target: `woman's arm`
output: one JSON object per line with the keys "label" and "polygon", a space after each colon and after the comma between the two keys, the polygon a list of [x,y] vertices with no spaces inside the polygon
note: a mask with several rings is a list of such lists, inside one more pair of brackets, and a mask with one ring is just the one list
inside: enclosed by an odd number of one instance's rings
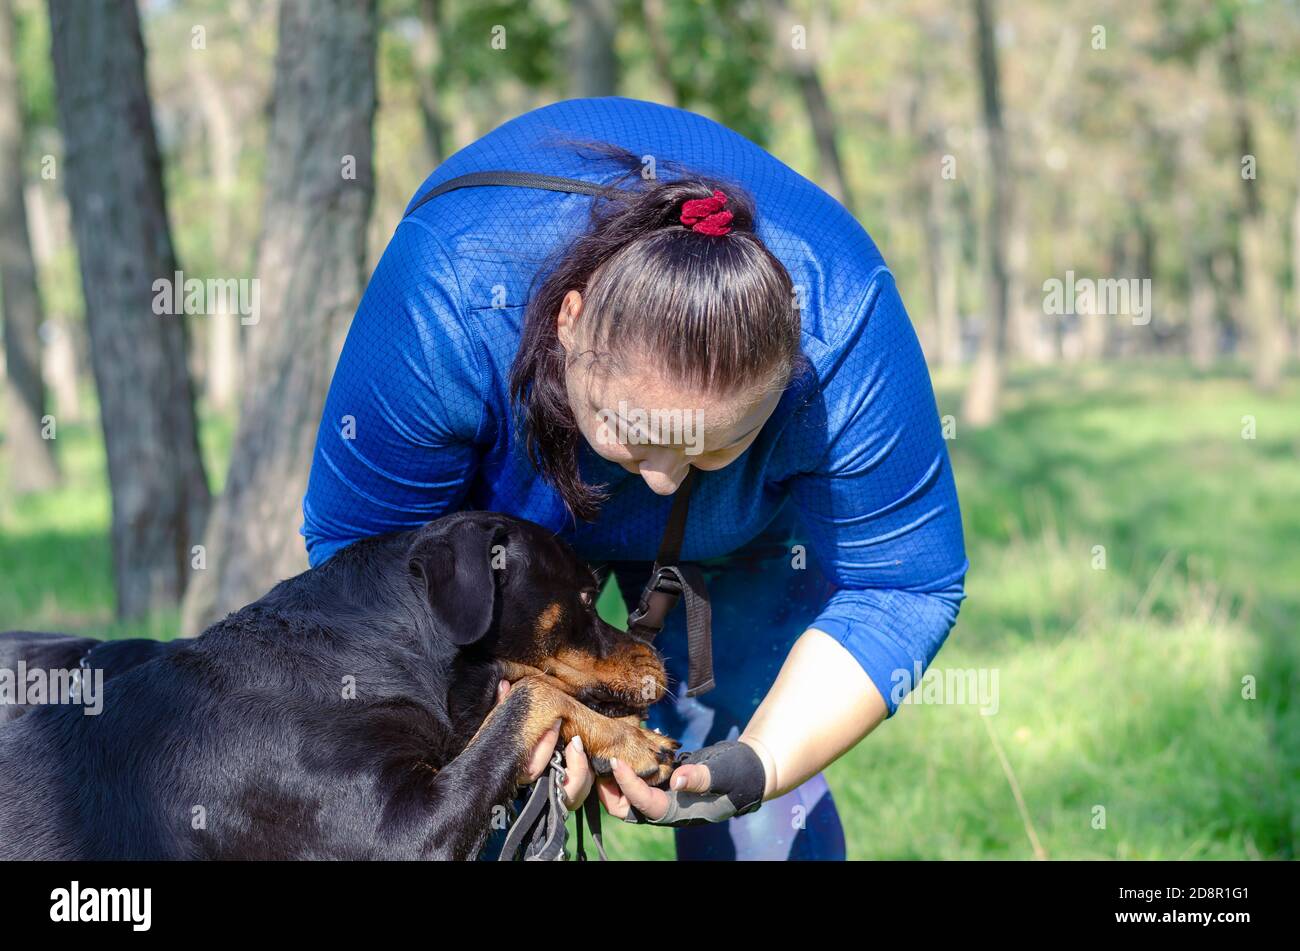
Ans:
{"label": "woman's arm", "polygon": [[[801,636],[789,653],[775,681],[739,739],[754,749],[763,762],[766,774],[765,799],[774,798],[804,783],[854,746],[884,720],[888,711],[883,697],[861,667],[840,643],[820,630],[810,629]],[[695,775],[685,788],[707,791],[707,777]]]}
{"label": "woman's arm", "polygon": [[[810,629],[792,647],[776,680],[739,739],[759,756],[766,777],[763,800],[775,798],[805,782],[854,746],[887,716],[886,702],[862,668],[838,641],[821,631]],[[606,810],[618,818],[627,818],[632,806],[652,822],[667,814],[670,794],[647,784],[625,766],[615,764],[615,783],[600,779],[599,796]],[[709,794],[714,779],[706,765],[685,764],[674,771],[669,787],[678,792]]]}
{"label": "woman's arm", "polygon": [[485,377],[473,332],[464,323],[455,272],[441,245],[421,222],[409,219],[400,224],[369,281],[334,372],[317,437],[304,508],[304,529],[311,566],[318,566],[340,548],[362,537],[414,528],[457,508],[464,498],[482,451],[488,406]]}

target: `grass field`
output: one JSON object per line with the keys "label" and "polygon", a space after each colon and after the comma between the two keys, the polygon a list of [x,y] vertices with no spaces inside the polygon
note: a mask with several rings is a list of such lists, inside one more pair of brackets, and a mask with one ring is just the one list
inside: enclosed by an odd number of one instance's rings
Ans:
{"label": "grass field", "polygon": [[[1158,364],[1024,373],[1013,379],[1005,420],[982,433],[959,429],[951,445],[972,566],[965,608],[936,666],[987,669],[999,678],[998,713],[985,717],[975,705],[910,705],[830,769],[853,858],[1296,858],[1300,832],[1300,388],[1294,380],[1273,397],[1259,397],[1231,370],[1205,377]],[[68,479],[62,488],[36,497],[0,500],[0,627],[50,628],[93,633],[171,635],[174,615],[131,627],[114,624],[107,530],[109,508],[101,447],[91,426],[61,428],[58,440]],[[667,832],[617,827],[608,836],[616,858],[672,856]],[[229,448],[229,422],[208,419],[203,434],[213,473]],[[939,381],[941,413],[958,413],[958,388]],[[1243,438],[1243,417],[1253,417],[1256,438]]]}

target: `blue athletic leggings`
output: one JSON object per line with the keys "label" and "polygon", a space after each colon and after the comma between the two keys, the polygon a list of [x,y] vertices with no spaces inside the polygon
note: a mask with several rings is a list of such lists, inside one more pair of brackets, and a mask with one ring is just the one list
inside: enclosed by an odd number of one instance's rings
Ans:
{"label": "blue athletic leggings", "polygon": [[[715,688],[700,697],[686,700],[687,657],[684,604],[677,607],[654,645],[664,654],[670,680],[670,695],[651,709],[648,723],[681,741],[687,751],[738,737],[774,681],[791,646],[823,607],[833,589],[809,556],[805,567],[794,567],[794,546],[800,542],[791,506],[787,505],[767,529],[742,549],[702,564],[712,604]],[[796,789],[764,804],[757,812],[719,824],[675,829],[677,860],[843,860],[846,852],[843,830],[826,781],[820,773]],[[626,604],[636,605],[651,566],[644,563],[618,562],[611,564]]]}

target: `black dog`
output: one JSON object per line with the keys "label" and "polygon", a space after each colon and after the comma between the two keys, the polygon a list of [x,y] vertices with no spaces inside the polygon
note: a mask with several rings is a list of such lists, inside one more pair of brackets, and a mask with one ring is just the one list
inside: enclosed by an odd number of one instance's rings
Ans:
{"label": "black dog", "polygon": [[[0,636],[0,666],[78,669],[85,658],[83,677],[103,670],[102,712],[89,717],[79,704],[34,705],[0,728],[0,859],[349,859],[470,858],[480,851],[497,806],[513,799],[528,753],[558,718],[563,743],[579,733],[599,772],[616,756],[656,783],[666,779],[677,743],[640,726],[640,714],[666,690],[663,665],[649,645],[604,623],[595,613],[595,578],[565,544],[534,524],[491,513],[461,513],[409,532],[371,538],[346,547],[323,566],[288,580],[192,640],[111,642],[21,633]],[[496,705],[496,685],[502,677],[515,684],[505,702]]]}

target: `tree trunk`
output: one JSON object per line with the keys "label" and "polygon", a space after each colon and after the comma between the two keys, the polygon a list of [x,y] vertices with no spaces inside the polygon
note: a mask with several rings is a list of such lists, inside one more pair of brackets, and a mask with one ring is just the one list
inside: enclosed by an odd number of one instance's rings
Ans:
{"label": "tree trunk", "polygon": [[684,91],[679,83],[675,81],[670,52],[666,38],[665,25],[666,16],[663,0],[643,0],[641,7],[647,42],[649,46],[656,71],[669,92],[668,105],[681,106],[685,98]]}
{"label": "tree trunk", "polygon": [[1204,158],[1200,144],[1204,125],[1199,122],[1190,122],[1182,128],[1178,144],[1179,163],[1176,167],[1174,210],[1187,280],[1186,319],[1188,359],[1196,370],[1205,372],[1211,369],[1217,357],[1218,344],[1216,304],[1212,272],[1212,256],[1198,208],[1195,173]]}
{"label": "tree trunk", "polygon": [[[1292,311],[1300,320],[1300,187],[1297,187],[1293,204],[1291,224],[1291,249],[1292,253],[1291,272],[1292,294]],[[1295,154],[1300,155],[1300,119],[1298,117],[1295,132]],[[1300,335],[1296,335],[1296,343],[1300,345]],[[1295,355],[1300,358],[1300,352]]]}
{"label": "tree trunk", "polygon": [[1267,220],[1262,213],[1244,215],[1240,227],[1240,254],[1243,274],[1245,304],[1251,329],[1252,382],[1262,392],[1272,392],[1279,386],[1287,355],[1287,346],[1284,329],[1281,323],[1275,281],[1276,269],[1274,260],[1277,243]]}
{"label": "tree trunk", "polygon": [[1007,259],[1008,224],[1011,214],[1011,172],[1002,115],[999,69],[995,37],[996,19],[995,0],[974,0],[976,24],[976,55],[980,77],[982,98],[982,116],[987,153],[986,162],[990,191],[984,240],[987,247],[984,325],[972,375],[964,400],[963,415],[968,426],[979,427],[995,422],[1000,412],[1005,364],[1009,294]]}
{"label": "tree trunk", "polygon": [[1204,255],[1190,257],[1187,264],[1189,275],[1188,304],[1188,347],[1189,357],[1194,368],[1203,372],[1211,369],[1217,356],[1217,331],[1215,294],[1212,283],[1207,277],[1209,262]]}
{"label": "tree trunk", "polygon": [[66,156],[63,177],[71,205],[113,502],[112,535],[119,617],[133,618],[177,603],[189,577],[190,549],[202,536],[210,499],[198,444],[192,384],[187,365],[184,318],[154,313],[155,279],[172,280],[177,267],[168,224],[159,156],[145,74],[145,54],[134,0],[97,0],[78,4],[55,2],[49,4],[54,72]]}
{"label": "tree trunk", "polygon": [[1227,330],[1228,345],[1225,349],[1234,356],[1240,353],[1242,333],[1241,329],[1244,324],[1240,290],[1241,286],[1240,271],[1232,249],[1224,246],[1211,257],[1211,266],[1216,294],[1216,311]]}
{"label": "tree trunk", "polygon": [[[212,74],[204,55],[189,55],[186,60],[187,71],[203,121],[213,189],[213,206],[212,241],[217,261],[222,269],[232,269],[235,202],[241,141],[237,124],[221,84]],[[239,363],[239,314],[209,313],[206,318],[207,344],[203,390],[209,407],[224,411],[233,405],[238,386]]]}
{"label": "tree trunk", "polygon": [[1008,317],[1008,351],[1020,358],[1036,363],[1047,363],[1043,337],[1042,309],[1030,305],[1024,276],[1029,265],[1029,233],[1023,211],[1018,209],[1009,223],[1007,243]]}
{"label": "tree trunk", "polygon": [[4,425],[9,491],[19,495],[57,485],[59,477],[50,439],[43,438],[43,419],[46,409],[40,338],[42,310],[24,200],[25,139],[16,46],[15,21],[11,0],[0,0],[0,167],[6,170],[0,185],[0,293],[3,303],[3,339],[5,360]]}
{"label": "tree trunk", "polygon": [[[58,313],[47,313],[42,328],[42,370],[59,426],[84,422],[85,414],[81,398],[81,362],[83,324]],[[26,200],[32,248],[38,272],[49,266],[57,248],[69,246],[73,240],[70,228],[70,217],[64,194],[48,190],[46,185],[31,183],[27,186]]]}
{"label": "tree trunk", "polygon": [[933,315],[928,327],[929,346],[927,355],[935,365],[949,367],[960,361],[960,335],[958,311],[958,273],[960,264],[959,227],[953,216],[951,190],[957,187],[954,179],[943,177],[942,130],[937,121],[924,115],[928,110],[930,83],[926,70],[922,67],[917,70],[914,96],[909,101],[907,135],[919,148],[917,165],[918,174],[913,193],[920,208],[923,231],[922,254],[924,259]]}
{"label": "tree trunk", "polygon": [[[932,166],[925,191],[925,225],[927,238],[925,252],[927,259],[931,294],[934,310],[934,345],[936,364],[945,367],[957,366],[961,358],[961,346],[958,307],[958,280],[960,252],[956,242],[957,228],[952,220],[950,190],[956,187],[955,182],[943,179]],[[938,156],[931,157],[936,165]]]}
{"label": "tree trunk", "polygon": [[822,84],[811,50],[795,50],[790,41],[792,27],[796,18],[784,0],[771,0],[774,19],[778,22],[777,35],[805,106],[811,126],[818,160],[819,183],[852,213],[855,207],[845,168],[837,142],[835,116]]}
{"label": "tree trunk", "polygon": [[246,386],[225,490],[216,507],[206,541],[207,569],[198,573],[185,599],[182,632],[195,635],[214,620],[262,595],[271,584],[306,568],[305,549],[297,531],[315,437],[342,333],[358,304],[364,281],[366,227],[373,198],[373,123],[376,107],[376,6],[374,0],[282,0],[272,117],[269,135],[265,204],[257,270],[261,287],[259,323],[249,327]]}
{"label": "tree trunk", "polygon": [[414,55],[417,78],[419,103],[426,144],[432,167],[436,167],[448,156],[447,131],[438,96],[442,60],[441,49],[443,38],[442,0],[419,0],[420,32],[415,42]]}
{"label": "tree trunk", "polygon": [[614,46],[617,27],[617,17],[614,0],[571,0],[570,32],[572,68],[572,95],[577,98],[614,96],[617,92],[618,76],[618,64]]}
{"label": "tree trunk", "polygon": [[45,323],[47,334],[43,357],[43,369],[53,400],[56,417],[60,425],[82,422],[86,416],[80,397],[80,377],[76,338],[77,327],[69,321],[50,320]]}
{"label": "tree trunk", "polygon": [[[1276,289],[1277,284],[1271,230],[1258,193],[1258,179],[1242,175],[1243,210],[1239,226],[1239,249],[1247,324],[1249,328],[1253,383],[1257,389],[1267,392],[1275,390],[1280,382],[1287,352]],[[1233,105],[1238,161],[1248,155],[1255,156],[1255,138],[1242,62],[1240,26],[1233,20],[1225,33],[1224,74]]]}

